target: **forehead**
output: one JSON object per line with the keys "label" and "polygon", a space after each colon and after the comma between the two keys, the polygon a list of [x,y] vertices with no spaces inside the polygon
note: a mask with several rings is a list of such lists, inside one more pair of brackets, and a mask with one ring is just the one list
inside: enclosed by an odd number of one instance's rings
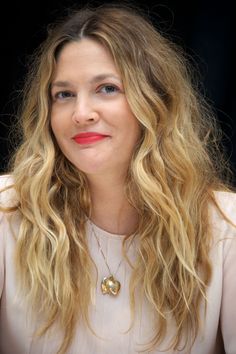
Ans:
{"label": "forehead", "polygon": [[119,76],[119,71],[115,64],[112,56],[108,49],[100,43],[92,39],[85,38],[79,41],[70,42],[63,47],[57,59],[56,65],[55,76],[61,73],[70,73],[75,75],[79,73],[81,75],[85,74],[91,76],[101,74],[103,73],[103,71],[112,73]]}

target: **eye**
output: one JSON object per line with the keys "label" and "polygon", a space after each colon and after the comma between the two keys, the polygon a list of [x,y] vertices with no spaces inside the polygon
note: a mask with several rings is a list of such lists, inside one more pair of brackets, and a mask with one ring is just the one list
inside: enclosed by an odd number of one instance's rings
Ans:
{"label": "eye", "polygon": [[107,94],[111,94],[115,93],[119,91],[119,88],[116,86],[111,84],[108,84],[104,85],[99,88],[99,92],[101,92]]}
{"label": "eye", "polygon": [[58,92],[57,92],[54,94],[52,96],[54,100],[64,100],[68,99],[75,96],[74,95],[72,92],[68,91],[60,91]]}

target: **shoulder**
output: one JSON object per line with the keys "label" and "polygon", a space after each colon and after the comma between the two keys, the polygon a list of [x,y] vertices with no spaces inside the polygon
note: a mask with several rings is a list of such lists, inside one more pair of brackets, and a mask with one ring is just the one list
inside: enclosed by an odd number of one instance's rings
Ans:
{"label": "shoulder", "polygon": [[0,207],[10,207],[16,204],[17,203],[17,199],[16,194],[14,187],[14,180],[12,176],[10,175],[0,175]]}
{"label": "shoulder", "polygon": [[224,212],[231,212],[231,211],[235,213],[236,211],[236,193],[232,191],[217,191],[213,193],[217,202],[220,206],[222,208],[226,211]]}
{"label": "shoulder", "polygon": [[229,251],[230,247],[235,248],[236,246],[236,193],[228,191],[215,191],[213,197],[212,201],[210,204],[210,208],[209,221],[211,229],[213,240],[213,244],[221,245],[224,256]]}
{"label": "shoulder", "polygon": [[215,222],[221,220],[222,222],[224,221],[229,222],[236,225],[236,193],[228,191],[218,191],[214,192],[214,202],[212,206],[211,204],[210,210],[211,208],[212,217]]}
{"label": "shoulder", "polygon": [[11,243],[18,232],[19,227],[21,222],[21,217],[18,211],[19,198],[17,198],[17,194],[14,185],[14,178],[10,175],[1,175],[0,178],[0,247],[3,253],[4,246],[8,246],[10,241]]}
{"label": "shoulder", "polygon": [[224,263],[224,267],[226,270],[226,261],[228,258],[228,262],[234,269],[236,272],[236,193],[232,192],[220,191],[214,193],[214,203],[211,204],[210,222],[212,231],[213,240],[213,244],[214,244],[221,249],[222,255],[222,259]]}
{"label": "shoulder", "polygon": [[[16,224],[15,219],[16,221],[16,213],[10,213],[9,211],[13,206],[17,204],[16,193],[14,187],[14,181],[11,175],[0,175],[0,299],[2,293],[6,271],[5,272],[6,267],[6,263],[7,259],[12,261],[12,253],[8,253],[13,249],[14,242],[14,238],[10,236],[12,236],[12,231]],[[10,223],[12,216],[13,223]]]}
{"label": "shoulder", "polygon": [[4,175],[0,175],[0,190],[4,189],[6,187],[10,186],[14,184],[14,180],[12,176],[13,175],[7,174],[2,174]]}
{"label": "shoulder", "polygon": [[[217,239],[216,247],[219,251],[221,261],[219,262],[217,257],[212,257],[215,270],[218,266],[219,270],[216,277],[216,281],[221,288],[221,308],[220,315],[221,331],[223,339],[225,351],[227,353],[234,353],[236,346],[235,332],[236,312],[236,307],[232,305],[236,296],[236,284],[235,280],[236,268],[236,193],[221,191],[219,192],[215,192],[215,198],[216,204],[213,208],[213,235],[214,239]],[[217,253],[213,254],[216,256]]]}

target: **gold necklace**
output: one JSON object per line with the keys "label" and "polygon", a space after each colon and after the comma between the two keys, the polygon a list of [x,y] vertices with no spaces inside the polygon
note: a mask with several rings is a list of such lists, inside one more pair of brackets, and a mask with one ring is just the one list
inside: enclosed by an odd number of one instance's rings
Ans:
{"label": "gold necklace", "polygon": [[106,258],[101,246],[98,236],[97,236],[93,226],[92,222],[90,222],[91,228],[94,235],[96,239],[98,246],[107,268],[110,275],[108,277],[104,277],[101,282],[101,286],[102,294],[107,294],[115,296],[117,296],[120,290],[121,286],[120,282],[115,278],[115,276],[117,273],[123,260],[123,257],[119,263],[115,273],[113,274],[109,266]]}

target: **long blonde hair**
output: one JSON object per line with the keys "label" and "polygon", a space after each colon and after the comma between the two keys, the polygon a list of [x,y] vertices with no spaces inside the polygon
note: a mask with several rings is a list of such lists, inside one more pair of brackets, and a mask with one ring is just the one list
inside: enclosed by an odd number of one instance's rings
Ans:
{"label": "long blonde hair", "polygon": [[36,53],[26,85],[21,114],[23,141],[14,158],[12,172],[19,203],[15,208],[22,214],[22,223],[17,237],[16,254],[16,266],[22,290],[29,301],[46,316],[46,326],[39,331],[42,336],[57,320],[64,331],[64,338],[58,353],[65,353],[74,337],[76,321],[83,320],[89,325],[88,311],[91,300],[90,293],[94,286],[93,265],[86,240],[85,221],[91,210],[90,194],[85,176],[72,165],[61,152],[53,136],[50,125],[50,87],[58,56],[66,43],[86,37],[95,39],[109,49],[121,74],[128,102],[142,129],[142,139],[134,152],[127,176],[127,197],[140,214],[137,232],[139,239],[139,252],[130,282],[130,295],[132,314],[135,310],[135,290],[138,284],[156,314],[156,334],[150,345],[152,349],[163,340],[167,333],[169,315],[175,323],[177,329],[169,347],[174,350],[178,349],[186,332],[190,330],[194,342],[200,326],[199,309],[206,296],[206,290],[211,278],[211,266],[209,256],[211,233],[208,226],[208,204],[214,199],[213,190],[226,188],[222,181],[219,166],[223,164],[217,148],[215,122],[213,116],[192,82],[191,71],[180,49],[158,32],[144,15],[127,6],[105,5],[94,9],[88,8],[73,12],[66,20],[49,29],[48,38]]}

